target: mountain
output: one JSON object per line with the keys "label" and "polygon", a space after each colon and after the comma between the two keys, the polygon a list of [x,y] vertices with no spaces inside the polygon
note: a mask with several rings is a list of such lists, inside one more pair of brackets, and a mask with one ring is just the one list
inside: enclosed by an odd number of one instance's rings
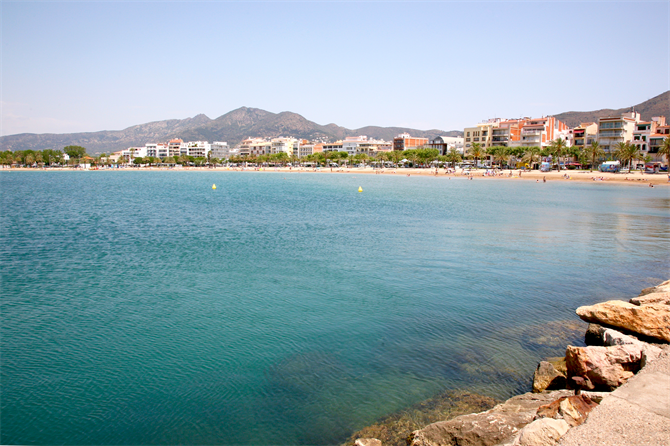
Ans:
{"label": "mountain", "polygon": [[670,90],[635,106],[618,109],[603,109],[594,111],[582,112],[572,111],[554,115],[556,118],[565,123],[570,127],[575,127],[584,122],[597,122],[598,118],[610,116],[617,116],[622,113],[634,110],[640,113],[642,120],[649,121],[654,116],[665,116],[670,119]]}
{"label": "mountain", "polygon": [[170,139],[171,135],[177,135],[191,128],[205,125],[212,120],[202,113],[194,117],[180,120],[176,119],[146,123],[134,126],[118,131],[106,131],[63,134],[32,134],[28,133],[11,135],[0,137],[0,144],[1,150],[34,150],[55,149],[60,150],[67,145],[79,145],[87,148],[89,154],[93,154],[105,152],[112,152],[134,146],[143,145],[147,142],[160,142]]}
{"label": "mountain", "polygon": [[334,124],[320,125],[308,120],[299,114],[289,112],[273,113],[255,108],[241,107],[213,120],[202,114],[188,119],[159,121],[135,126],[119,131],[107,131],[65,134],[19,134],[0,137],[0,147],[4,150],[26,150],[61,149],[68,145],[79,145],[87,148],[88,152],[92,154],[115,151],[152,142],[164,142],[174,138],[180,138],[186,141],[204,140],[209,141],[225,141],[232,147],[247,137],[270,137],[289,136],[310,140],[319,139],[333,141],[349,136],[365,135],[372,138],[390,141],[400,133],[407,132],[413,136],[431,138],[437,136],[462,136],[462,131],[422,130],[407,128],[370,126],[352,130]]}

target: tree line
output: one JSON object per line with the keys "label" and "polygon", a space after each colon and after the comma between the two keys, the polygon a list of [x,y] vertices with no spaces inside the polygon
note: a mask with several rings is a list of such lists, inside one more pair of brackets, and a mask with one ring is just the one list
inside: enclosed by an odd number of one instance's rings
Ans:
{"label": "tree line", "polygon": [[[361,153],[351,156],[345,151],[317,152],[301,158],[282,152],[275,154],[233,156],[226,160],[211,157],[211,151],[206,158],[183,155],[163,158],[151,157],[134,157],[132,149],[130,156],[122,156],[115,160],[105,153],[95,156],[88,155],[85,148],[80,146],[65,146],[62,151],[48,149],[40,151],[30,150],[0,152],[0,164],[32,167],[53,166],[76,166],[84,162],[95,166],[132,164],[137,166],[144,165],[221,165],[227,162],[283,165],[300,163],[323,166],[357,164],[407,164],[411,167],[427,167],[437,163],[454,167],[464,159],[474,160],[475,167],[484,159],[490,160],[494,167],[517,168],[519,164],[533,170],[543,158],[552,157],[552,162],[559,167],[570,159],[575,160],[582,167],[589,166],[592,170],[599,161],[617,159],[630,170],[637,159],[648,163],[652,158],[648,155],[643,155],[634,144],[627,142],[619,142],[611,153],[605,153],[598,142],[594,142],[582,148],[574,146],[568,147],[565,140],[558,138],[546,147],[518,147],[496,146],[485,149],[478,143],[474,143],[464,156],[453,147],[442,156],[438,149],[424,147],[401,151],[379,152],[372,154]],[[670,138],[666,138],[658,153],[670,163]],[[69,160],[65,160],[64,154],[68,154]]]}

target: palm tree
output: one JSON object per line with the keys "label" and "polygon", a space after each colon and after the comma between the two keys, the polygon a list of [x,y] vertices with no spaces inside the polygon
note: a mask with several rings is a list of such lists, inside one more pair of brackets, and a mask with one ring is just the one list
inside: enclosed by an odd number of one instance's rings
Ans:
{"label": "palm tree", "polygon": [[480,143],[473,143],[471,148],[469,151],[468,155],[474,158],[475,162],[475,168],[477,167],[478,163],[477,161],[482,158],[485,154],[484,150],[482,148]]}
{"label": "palm tree", "polygon": [[550,151],[557,161],[558,169],[560,172],[560,159],[564,154],[567,147],[565,140],[559,137],[554,140],[549,147]]}
{"label": "palm tree", "polygon": [[593,166],[595,165],[596,159],[601,157],[604,153],[603,149],[602,149],[597,141],[593,141],[590,145],[585,147],[584,151],[589,158],[591,163],[590,164],[590,171],[593,171]]}
{"label": "palm tree", "polygon": [[532,170],[536,159],[539,155],[541,150],[540,147],[533,146],[525,148],[522,158],[522,161],[528,165],[530,170]]}
{"label": "palm tree", "polygon": [[452,148],[451,147],[446,155],[446,158],[447,162],[451,162],[453,167],[455,168],[456,163],[462,161],[462,157],[460,153],[453,147]]}
{"label": "palm tree", "polygon": [[[658,152],[661,157],[664,156],[666,157],[666,165],[670,166],[670,136],[665,138],[663,142],[661,147]],[[669,171],[670,173],[670,168]]]}
{"label": "palm tree", "polygon": [[614,156],[621,161],[622,165],[628,162],[629,166],[629,172],[631,171],[632,165],[632,160],[640,158],[640,155],[636,145],[626,142],[618,142],[615,148]]}

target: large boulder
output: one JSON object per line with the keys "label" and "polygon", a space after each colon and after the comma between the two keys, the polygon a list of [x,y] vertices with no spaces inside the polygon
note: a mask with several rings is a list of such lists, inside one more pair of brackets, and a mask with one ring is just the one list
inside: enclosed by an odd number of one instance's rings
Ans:
{"label": "large boulder", "polygon": [[587,322],[611,326],[666,342],[670,342],[670,306],[664,305],[636,305],[621,301],[610,301],[589,306],[579,307],[576,312],[580,318]]}
{"label": "large boulder", "polygon": [[[567,384],[566,377],[566,373],[558,369],[552,362],[546,361],[541,361],[538,366],[534,374],[533,383],[533,392],[538,393],[547,390],[565,389]],[[563,360],[563,368],[565,368],[565,362],[564,358],[560,358]]]}
{"label": "large boulder", "polygon": [[589,390],[611,390],[618,387],[631,377],[640,369],[643,349],[638,345],[627,344],[608,347],[600,347],[594,346],[582,347],[568,346],[566,350],[566,362],[569,380],[574,376],[582,377],[587,379]]}
{"label": "large boulder", "polygon": [[557,444],[560,439],[570,428],[569,424],[563,419],[542,418],[534,421],[523,428],[514,442],[512,446],[552,446]]}
{"label": "large boulder", "polygon": [[523,427],[532,422],[539,407],[564,396],[570,396],[572,392],[565,390],[551,392],[539,393],[528,393],[514,397],[490,410],[476,414],[463,415],[447,421],[443,421],[431,424],[411,433],[407,443],[412,446],[448,446],[452,445],[467,446],[490,446],[511,442]]}

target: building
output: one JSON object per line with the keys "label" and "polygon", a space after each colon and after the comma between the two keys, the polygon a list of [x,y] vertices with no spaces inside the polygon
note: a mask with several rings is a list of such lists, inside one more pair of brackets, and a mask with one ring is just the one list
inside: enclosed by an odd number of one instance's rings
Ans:
{"label": "building", "polygon": [[195,141],[193,142],[181,143],[180,148],[180,155],[184,156],[188,156],[198,158],[206,158],[210,150],[210,144],[206,141]]}
{"label": "building", "polygon": [[272,139],[270,147],[270,153],[272,154],[285,153],[290,156],[294,154],[293,150],[294,146],[298,145],[298,140],[294,138],[286,137],[281,137]]}
{"label": "building", "polygon": [[491,129],[491,146],[510,146],[518,143],[521,138],[521,130],[524,123],[528,118],[520,119],[504,120],[498,121],[498,126]]}
{"label": "building", "polygon": [[411,137],[408,133],[403,133],[394,138],[393,143],[393,150],[400,151],[414,149],[425,146],[427,145],[429,141],[428,138]]}
{"label": "building", "polygon": [[228,159],[230,156],[230,151],[227,142],[215,142],[210,145],[211,157],[219,159]]}
{"label": "building", "polygon": [[596,141],[597,135],[597,124],[593,122],[589,122],[585,123],[582,123],[578,126],[574,128],[569,131],[570,139],[570,146],[573,146],[581,150],[589,146]]}
{"label": "building", "polygon": [[251,154],[252,147],[257,147],[268,141],[262,138],[254,138],[250,137],[242,141],[241,141],[236,151],[238,156],[245,157],[250,156]]}
{"label": "building", "polygon": [[441,155],[446,155],[450,149],[454,149],[463,154],[464,146],[464,137],[439,136],[432,139],[428,141],[428,147],[431,148],[438,149]]}
{"label": "building", "polygon": [[147,146],[143,147],[132,147],[125,149],[121,151],[121,156],[125,156],[127,160],[131,161],[135,158],[143,158],[148,156]]}
{"label": "building", "polygon": [[362,136],[350,137],[346,137],[344,141],[342,141],[342,151],[346,151],[350,157],[359,154],[364,154],[371,156],[380,151],[385,151],[391,148],[391,143],[381,140],[370,139],[366,136]]}
{"label": "building", "polygon": [[181,150],[181,145],[183,144],[183,140],[179,139],[172,139],[168,144],[168,151],[167,156],[176,157],[180,156]]}
{"label": "building", "polygon": [[556,138],[564,138],[566,143],[570,144],[569,128],[566,124],[553,117],[544,117],[524,120],[521,126],[520,140],[515,142],[510,142],[510,146],[533,147],[548,147]]}
{"label": "building", "polygon": [[598,119],[598,132],[597,139],[600,146],[606,153],[610,153],[614,151],[617,144],[625,142],[631,142],[635,131],[636,124],[640,122],[640,114],[634,111],[621,114],[620,116],[610,117],[602,117]]}
{"label": "building", "polygon": [[478,143],[483,150],[493,146],[493,129],[498,128],[501,121],[500,119],[491,119],[476,125],[476,127],[464,128],[464,148],[465,152],[469,151],[474,143]]}
{"label": "building", "polygon": [[340,140],[333,143],[326,143],[322,145],[322,151],[324,152],[337,151],[343,151],[343,141]]}

